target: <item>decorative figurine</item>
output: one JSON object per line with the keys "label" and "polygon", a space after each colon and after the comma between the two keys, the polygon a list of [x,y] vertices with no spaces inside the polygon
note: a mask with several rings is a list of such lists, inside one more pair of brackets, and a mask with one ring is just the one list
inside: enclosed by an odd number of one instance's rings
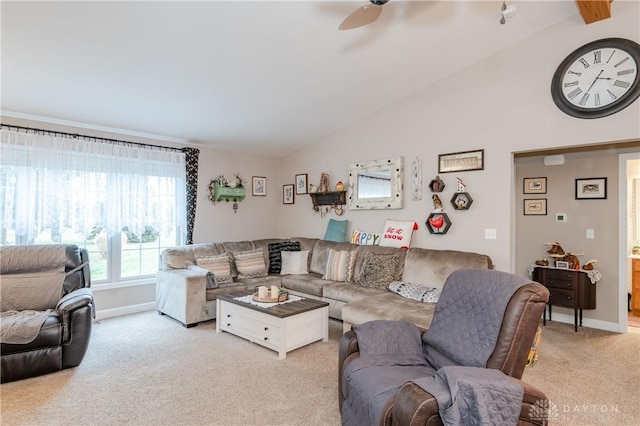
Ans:
{"label": "decorative figurine", "polygon": [[323,193],[329,192],[329,176],[327,173],[323,172],[321,175],[319,187],[318,192]]}
{"label": "decorative figurine", "polygon": [[344,191],[344,183],[342,181],[338,181],[335,187],[336,191]]}
{"label": "decorative figurine", "polygon": [[443,210],[443,205],[441,200],[437,194],[433,194],[432,197],[433,202],[434,206],[434,212],[442,212]]}
{"label": "decorative figurine", "polygon": [[596,259],[591,259],[583,264],[582,269],[585,270],[589,271],[594,269],[594,265],[600,261]]}

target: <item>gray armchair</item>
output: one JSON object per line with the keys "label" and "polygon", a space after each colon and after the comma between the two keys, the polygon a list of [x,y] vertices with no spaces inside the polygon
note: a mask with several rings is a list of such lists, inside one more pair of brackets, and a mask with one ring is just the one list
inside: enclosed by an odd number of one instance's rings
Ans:
{"label": "gray armchair", "polygon": [[[94,302],[92,297],[88,252],[74,245],[31,245],[26,246],[6,246],[0,248],[2,289],[2,340],[0,344],[1,374],[0,379],[2,383],[49,373],[80,365],[88,348],[94,314]],[[24,312],[42,319],[42,325],[33,332],[24,326]],[[10,334],[9,329],[14,329],[16,335]]]}
{"label": "gray armchair", "polygon": [[356,326],[341,337],[339,352],[339,401],[343,425],[362,423],[388,425],[440,425],[446,422],[441,417],[442,410],[446,408],[431,390],[435,380],[442,372],[454,370],[475,373],[491,373],[489,381],[496,377],[495,386],[506,384],[522,390],[510,406],[512,422],[519,424],[545,424],[548,401],[544,393],[521,381],[530,349],[549,295],[548,290],[541,285],[507,273],[493,270],[460,270],[451,274],[445,284],[429,330],[420,330],[412,324],[378,321]]}

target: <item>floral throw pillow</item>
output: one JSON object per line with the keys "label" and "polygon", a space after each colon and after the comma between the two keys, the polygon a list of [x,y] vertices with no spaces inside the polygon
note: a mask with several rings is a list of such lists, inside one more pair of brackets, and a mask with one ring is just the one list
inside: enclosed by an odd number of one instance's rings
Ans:
{"label": "floral throw pillow", "polygon": [[330,249],[328,251],[327,261],[324,278],[322,279],[343,282],[352,282],[354,266],[355,268],[356,252],[354,251],[341,251]]}
{"label": "floral throw pillow", "polygon": [[422,302],[426,302],[435,303],[439,300],[441,289],[422,285],[399,281],[395,281],[388,285],[389,290],[403,297]]}

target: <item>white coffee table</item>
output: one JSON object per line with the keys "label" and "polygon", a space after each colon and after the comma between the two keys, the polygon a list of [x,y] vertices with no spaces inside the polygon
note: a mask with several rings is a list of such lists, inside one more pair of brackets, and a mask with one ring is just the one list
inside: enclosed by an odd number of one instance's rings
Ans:
{"label": "white coffee table", "polygon": [[253,342],[278,352],[279,359],[285,359],[287,352],[320,340],[328,342],[328,303],[308,298],[292,302],[277,304],[267,307],[261,307],[237,300],[236,298],[252,294],[251,292],[244,292],[217,296],[216,329],[217,333],[225,331]]}

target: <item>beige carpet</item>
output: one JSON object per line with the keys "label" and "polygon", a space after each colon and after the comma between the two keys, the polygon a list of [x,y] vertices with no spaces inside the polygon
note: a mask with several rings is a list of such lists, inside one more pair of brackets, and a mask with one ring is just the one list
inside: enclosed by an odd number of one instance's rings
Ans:
{"label": "beige carpet", "polygon": [[[0,424],[5,425],[103,425],[118,424],[143,425],[340,425],[337,398],[337,350],[342,323],[330,320],[330,342],[318,342],[289,353],[285,360],[279,361],[276,353],[226,333],[216,334],[214,321],[187,330],[169,318],[149,312],[110,319],[95,324],[88,354],[80,367],[40,377],[0,385]],[[540,358],[535,366],[527,368],[524,379],[545,391],[550,397],[555,415],[553,424],[640,424],[640,413],[637,407],[640,396],[640,328],[625,335],[582,329],[575,334],[571,325],[552,322],[544,328]]]}

